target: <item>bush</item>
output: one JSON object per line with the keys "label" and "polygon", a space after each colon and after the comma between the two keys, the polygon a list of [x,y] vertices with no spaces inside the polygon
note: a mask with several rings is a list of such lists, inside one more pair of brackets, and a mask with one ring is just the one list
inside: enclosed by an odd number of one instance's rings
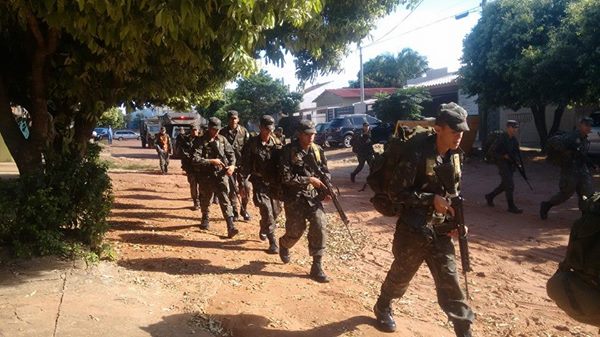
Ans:
{"label": "bush", "polygon": [[0,180],[0,242],[14,251],[17,256],[64,254],[72,250],[72,244],[81,243],[93,249],[99,249],[103,237],[108,228],[107,220],[113,200],[112,188],[106,165],[99,161],[99,146],[91,144],[86,155],[82,159],[75,155],[67,155],[46,164],[44,173],[37,175],[23,176],[15,180]]}

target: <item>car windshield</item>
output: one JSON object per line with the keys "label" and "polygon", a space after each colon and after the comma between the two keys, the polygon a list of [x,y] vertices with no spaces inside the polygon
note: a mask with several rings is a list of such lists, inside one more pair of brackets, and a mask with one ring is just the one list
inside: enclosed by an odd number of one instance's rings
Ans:
{"label": "car windshield", "polygon": [[334,128],[336,127],[340,127],[344,126],[345,122],[345,118],[335,118],[337,119],[333,119],[330,123],[329,126]]}
{"label": "car windshield", "polygon": [[158,126],[149,126],[148,129],[149,132],[152,133],[158,133],[160,129],[160,127]]}
{"label": "car windshield", "polygon": [[330,123],[321,123],[317,124],[315,128],[318,133],[322,132],[328,128],[329,124]]}

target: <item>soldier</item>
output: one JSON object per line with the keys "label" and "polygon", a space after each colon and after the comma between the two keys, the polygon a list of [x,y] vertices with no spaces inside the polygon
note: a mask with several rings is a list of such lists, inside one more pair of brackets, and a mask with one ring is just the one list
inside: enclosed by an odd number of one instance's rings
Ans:
{"label": "soldier", "polygon": [[282,145],[286,145],[286,140],[283,128],[281,127],[277,127],[275,130],[274,134],[279,140]]}
{"label": "soldier", "polygon": [[174,150],[174,154],[179,157],[181,158],[182,155],[181,150],[182,152],[182,147],[188,137],[186,134],[184,127],[179,127],[177,136],[175,139]]}
{"label": "soldier", "polygon": [[321,261],[326,247],[326,220],[321,198],[317,191],[324,188],[323,182],[317,178],[305,162],[307,156],[313,156],[315,161],[325,173],[329,173],[324,152],[319,146],[313,143],[316,130],[313,122],[309,120],[302,120],[298,126],[298,138],[284,146],[280,160],[280,171],[282,182],[284,207],[286,214],[286,232],[279,240],[279,252],[281,260],[286,264],[291,260],[289,251],[302,236],[307,226],[306,222],[309,221],[308,240],[309,255],[313,257],[313,261],[309,277],[318,282],[325,283],[330,281],[322,270]]}
{"label": "soldier", "polygon": [[199,130],[196,126],[192,126],[191,131],[189,136],[181,139],[177,142],[180,149],[182,168],[186,173],[187,179],[190,186],[190,192],[193,203],[193,210],[198,210],[200,207],[200,201],[199,197],[200,186],[194,166],[192,164],[192,160],[196,151],[200,149],[201,139]]}
{"label": "soldier", "polygon": [[468,305],[458,282],[453,241],[449,235],[456,235],[455,231],[448,233],[437,232],[435,227],[448,221],[447,216],[453,215],[454,211],[446,197],[446,191],[435,170],[440,165],[452,165],[458,190],[460,186],[461,165],[462,157],[459,147],[463,132],[469,130],[466,120],[467,114],[463,108],[454,103],[443,104],[434,126],[436,132],[426,137],[413,137],[407,141],[405,156],[394,169],[390,185],[391,190],[390,197],[401,212],[397,222],[392,249],[394,257],[392,265],[381,288],[381,293],[374,307],[374,311],[379,329],[386,332],[395,332],[396,325],[392,315],[391,303],[393,299],[401,298],[407,290],[409,283],[421,265],[425,261],[433,276],[439,305],[453,323],[456,335],[460,337],[472,337],[470,327],[475,315]]}
{"label": "soldier", "polygon": [[274,125],[275,122],[272,116],[265,115],[260,118],[260,131],[258,135],[251,137],[245,145],[242,152],[244,174],[248,175],[253,187],[253,199],[255,206],[259,208],[261,218],[259,236],[262,241],[268,239],[269,243],[269,247],[267,251],[270,254],[278,254],[278,247],[275,239],[276,219],[280,210],[275,203],[276,190],[279,181],[277,167],[279,156],[282,146],[278,138],[273,135]]}
{"label": "soldier", "polygon": [[159,132],[155,136],[155,147],[159,156],[159,163],[162,174],[168,174],[169,157],[173,152],[170,136],[166,132],[166,127],[161,127]]}
{"label": "soldier", "polygon": [[228,237],[231,238],[240,232],[235,228],[233,220],[233,210],[228,195],[228,178],[234,173],[236,160],[234,152],[229,143],[224,137],[219,134],[219,130],[221,126],[221,121],[215,117],[210,117],[207,132],[202,136],[200,141],[199,150],[195,152],[193,161],[199,168],[197,171],[197,178],[202,188],[200,191],[200,204],[202,216],[201,229],[208,229],[209,225],[209,206],[213,193],[217,196],[223,216],[227,223]]}
{"label": "soldier", "polygon": [[513,176],[517,165],[520,165],[520,152],[519,143],[516,137],[519,129],[519,125],[517,121],[513,120],[508,120],[506,124],[506,131],[500,135],[493,146],[492,152],[494,152],[495,162],[498,168],[501,179],[499,186],[494,189],[491,193],[484,195],[488,206],[493,207],[494,205],[493,201],[495,197],[505,191],[506,198],[508,205],[508,212],[519,214],[524,212],[515,205],[513,196],[514,186]]}
{"label": "soldier", "polygon": [[566,201],[577,191],[579,199],[579,208],[582,209],[583,197],[589,197],[593,192],[593,188],[592,177],[589,166],[593,166],[587,154],[589,149],[590,143],[587,136],[590,133],[593,122],[592,118],[586,117],[580,120],[577,129],[562,136],[562,142],[560,151],[560,155],[562,159],[561,164],[559,187],[559,192],[552,197],[547,201],[543,201],[540,206],[540,215],[541,219],[547,219],[548,213],[551,208]]}
{"label": "soldier", "polygon": [[358,165],[349,177],[354,184],[356,175],[363,169],[365,162],[366,162],[370,169],[372,161],[374,158],[373,142],[372,142],[369,123],[365,122],[362,127],[362,131],[360,135],[354,135],[352,142],[352,151],[356,154],[358,161]]}
{"label": "soldier", "polygon": [[[250,187],[247,178],[243,176],[239,170],[229,179],[229,197],[232,203],[233,208],[234,220],[239,220],[240,213],[245,221],[250,220],[250,216],[247,211],[247,207]],[[229,143],[232,146],[237,162],[241,164],[241,153],[243,147],[249,138],[249,133],[243,126],[239,125],[239,116],[238,112],[234,110],[230,110],[227,114],[228,118],[228,126],[220,130],[220,133]],[[239,191],[239,196],[241,199],[241,206],[238,214],[238,196],[236,191]]]}

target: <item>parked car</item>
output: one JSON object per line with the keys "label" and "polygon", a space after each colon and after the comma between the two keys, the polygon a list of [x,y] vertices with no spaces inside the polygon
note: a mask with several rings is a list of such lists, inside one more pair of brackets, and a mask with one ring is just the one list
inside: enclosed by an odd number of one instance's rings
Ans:
{"label": "parked car", "polygon": [[589,116],[593,119],[592,130],[588,136],[590,143],[589,153],[595,156],[600,156],[600,112],[594,112]]}
{"label": "parked car", "polygon": [[361,129],[364,122],[368,122],[373,129],[383,123],[378,119],[372,116],[364,114],[355,114],[353,115],[349,115],[338,117],[330,121],[329,125],[326,132],[326,141],[332,146],[339,145],[350,149],[352,138],[355,132],[360,132]]}
{"label": "parked car", "polygon": [[371,135],[373,143],[386,144],[394,132],[395,125],[391,123],[383,122],[371,128]]}
{"label": "parked car", "polygon": [[315,136],[314,142],[319,145],[323,147],[327,147],[328,146],[327,139],[327,135],[326,131],[327,131],[329,124],[330,123],[318,123],[315,127],[315,128],[317,132]]}
{"label": "parked car", "polygon": [[117,130],[113,132],[113,138],[119,140],[119,141],[127,139],[135,139],[140,140],[140,134],[134,131],[130,130]]}
{"label": "parked car", "polygon": [[108,128],[100,127],[94,129],[95,135],[95,137],[94,137],[96,141],[99,141],[103,139],[108,139]]}

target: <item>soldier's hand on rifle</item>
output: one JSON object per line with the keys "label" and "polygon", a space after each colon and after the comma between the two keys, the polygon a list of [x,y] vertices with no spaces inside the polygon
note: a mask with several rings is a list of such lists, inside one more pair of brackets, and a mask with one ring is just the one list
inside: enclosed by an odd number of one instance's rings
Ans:
{"label": "soldier's hand on rifle", "polygon": [[232,166],[228,166],[226,170],[226,174],[229,176],[232,176],[235,170],[235,166],[231,165]]}
{"label": "soldier's hand on rifle", "polygon": [[[458,238],[459,234],[458,229],[453,229],[455,230],[449,231],[447,235],[453,238]],[[465,224],[464,229],[465,227],[465,235],[469,234],[468,233],[468,228]]]}
{"label": "soldier's hand on rifle", "polygon": [[451,216],[454,216],[455,213],[449,202],[444,198],[439,195],[435,195],[433,201],[433,205],[436,212],[441,214],[445,214],[450,213]]}
{"label": "soldier's hand on rifle", "polygon": [[309,177],[309,183],[316,189],[324,188],[325,187],[323,183],[318,178],[314,177]]}
{"label": "soldier's hand on rifle", "polygon": [[209,162],[211,165],[216,166],[222,168],[224,168],[226,165],[219,159],[210,159]]}

